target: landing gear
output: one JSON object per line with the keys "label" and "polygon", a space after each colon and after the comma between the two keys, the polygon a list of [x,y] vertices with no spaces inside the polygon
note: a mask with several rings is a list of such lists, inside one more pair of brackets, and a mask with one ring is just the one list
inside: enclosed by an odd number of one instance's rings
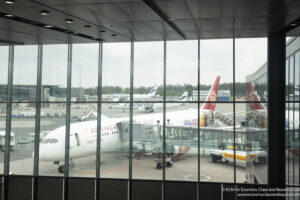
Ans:
{"label": "landing gear", "polygon": [[58,168],[58,172],[60,173],[64,173],[64,165],[60,165]]}
{"label": "landing gear", "polygon": [[[156,168],[158,169],[162,169],[163,167],[163,159],[161,155],[158,157],[160,158],[155,160],[157,164],[156,163]],[[165,167],[172,167],[173,165],[173,163],[171,159],[171,156],[167,155],[166,154],[165,161]]]}

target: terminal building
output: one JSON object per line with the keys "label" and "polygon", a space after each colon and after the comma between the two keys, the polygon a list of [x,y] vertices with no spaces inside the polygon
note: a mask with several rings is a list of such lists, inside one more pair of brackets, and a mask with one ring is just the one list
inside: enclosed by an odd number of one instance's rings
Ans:
{"label": "terminal building", "polygon": [[300,84],[300,2],[283,0],[274,1],[264,0],[225,1],[197,0],[100,0],[96,1],[46,0],[2,0],[0,6],[0,200],[82,200],[153,200],[202,199],[217,200],[274,198],[279,199],[299,199],[300,181],[299,90]]}

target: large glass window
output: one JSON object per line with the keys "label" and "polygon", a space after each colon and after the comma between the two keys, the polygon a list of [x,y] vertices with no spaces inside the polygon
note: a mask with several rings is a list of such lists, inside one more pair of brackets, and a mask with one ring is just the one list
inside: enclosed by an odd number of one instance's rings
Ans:
{"label": "large glass window", "polygon": [[[266,38],[250,39],[236,39],[236,47],[232,39],[153,42],[119,43],[105,43],[99,55],[99,44],[72,44],[71,75],[67,73],[68,61],[68,45],[43,45],[42,68],[41,102],[36,102],[37,74],[37,46],[29,46],[15,47],[15,64],[13,74],[13,93],[14,101],[12,108],[12,137],[14,142],[10,156],[10,171],[16,174],[33,175],[33,157],[36,120],[40,120],[39,175],[54,176],[63,176],[67,169],[71,177],[95,177],[99,169],[101,178],[144,179],[240,183],[253,181],[247,179],[248,160],[258,170],[261,177],[266,174],[267,142],[267,93],[266,48]],[[8,48],[1,48],[1,68],[5,74],[1,74],[0,129],[5,137],[8,54]],[[288,100],[297,100],[299,83],[299,53],[288,59],[287,76]],[[70,119],[69,169],[65,168],[66,121],[69,107],[67,99],[67,90],[71,90]],[[297,146],[297,115],[294,111],[293,117],[289,115],[288,124],[293,121],[293,131],[288,131],[288,150]],[[102,102],[98,102],[98,77],[102,77],[102,98]],[[286,110],[297,109],[297,102],[288,102]],[[41,109],[40,118],[36,119],[36,103],[40,103]],[[100,119],[98,104],[101,103],[101,129],[97,131],[97,125]],[[100,149],[100,165],[96,161],[97,148]],[[68,75],[72,78],[70,88],[67,85]],[[130,91],[133,91],[133,102],[130,101]],[[97,73],[102,62],[101,76]],[[299,173],[289,167],[289,172]],[[166,92],[166,101],[164,102],[164,88]],[[0,158],[3,165],[4,152]],[[134,124],[129,124],[131,116]],[[233,47],[236,53],[234,61]],[[96,143],[100,139],[100,148]],[[132,150],[130,143],[132,133]],[[134,81],[131,89],[130,81]],[[100,138],[96,137],[100,130]],[[265,178],[262,183],[268,183]],[[197,87],[200,79],[200,88]],[[102,54],[102,60],[98,57]]]}
{"label": "large glass window", "polygon": [[8,69],[8,47],[4,46],[1,46],[0,49],[0,72],[1,70],[0,77],[0,102],[4,102],[7,101],[7,87]]}
{"label": "large glass window", "polygon": [[36,101],[36,92],[37,70],[37,46],[35,45],[32,45],[28,46],[16,46],[14,49],[14,54],[13,85],[13,89],[12,93],[13,101],[31,102]]}
{"label": "large glass window", "polygon": [[167,42],[167,52],[166,59],[167,57],[166,64],[167,62],[166,71],[166,83],[167,81],[166,89],[167,101],[180,101],[182,102],[192,100],[198,100],[195,98],[191,98],[193,93],[197,93],[198,89],[197,83],[198,83],[198,40],[193,40],[191,41],[173,41]]}
{"label": "large glass window", "polygon": [[39,162],[39,175],[48,176],[63,176],[64,169],[65,153],[65,147],[66,125],[65,127],[66,121],[66,103],[42,103],[41,107],[40,130],[40,139]]}
{"label": "large glass window", "polygon": [[98,55],[99,44],[73,44],[72,65],[72,82],[71,97],[71,101],[97,101],[98,93]]}
{"label": "large glass window", "polygon": [[102,100],[113,101],[129,101],[130,81],[130,43],[104,43],[103,46],[103,54],[102,87]]}
{"label": "large glass window", "polygon": [[5,142],[6,128],[6,104],[2,103],[0,103],[0,174],[3,174],[4,162]]}
{"label": "large glass window", "polygon": [[42,101],[55,102],[66,101],[67,83],[67,57],[68,45],[43,45],[43,54],[42,87]]}
{"label": "large glass window", "polygon": [[[300,73],[299,75],[300,67],[300,51],[299,40],[300,42],[299,33],[299,27],[286,34],[293,37],[287,37],[286,48],[287,57],[286,62],[286,105],[285,103],[286,115],[285,125],[286,129],[285,131],[286,147],[285,146],[286,154],[286,160],[285,164],[286,172],[286,184],[290,186],[299,186],[299,148],[300,144],[299,129],[300,108],[299,107],[299,85]],[[291,195],[298,195],[298,192],[292,194],[291,191]]]}
{"label": "large glass window", "polygon": [[134,45],[134,93],[133,97],[134,101],[142,102],[140,104],[136,104],[136,109],[143,109],[143,106],[147,106],[147,104],[141,104],[145,101],[162,101],[163,93],[162,87],[163,85],[163,42],[136,42]]}
{"label": "large glass window", "polygon": [[11,142],[10,155],[10,172],[17,175],[33,175],[33,159],[32,154],[34,150],[35,121],[35,114],[36,114],[35,110],[36,104],[34,103],[29,103],[25,106],[19,103],[12,104],[11,133],[11,139],[10,144]]}

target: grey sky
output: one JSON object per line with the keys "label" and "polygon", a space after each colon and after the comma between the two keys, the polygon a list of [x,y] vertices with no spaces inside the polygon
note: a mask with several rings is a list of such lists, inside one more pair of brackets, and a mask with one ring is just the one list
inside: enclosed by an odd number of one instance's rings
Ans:
{"label": "grey sky", "polygon": [[[221,82],[232,82],[232,62],[232,39],[224,39],[220,40],[201,40],[200,47],[200,79],[202,84],[212,84],[218,74],[221,76]],[[186,83],[195,85],[197,82],[197,41],[171,41],[167,43],[167,84],[182,84]],[[161,85],[163,80],[163,42],[135,42],[135,48],[134,85],[150,87],[156,84]],[[129,87],[130,78],[129,74],[130,56],[130,43],[105,43],[103,57],[103,85],[118,85],[124,87]],[[253,72],[266,62],[267,58],[267,38],[256,38],[254,39],[236,39],[236,81],[245,82],[245,76]],[[82,87],[95,87],[97,84],[98,44],[77,44],[73,46],[73,68],[72,85],[77,88],[80,84],[80,77]],[[43,84],[56,84],[66,86],[67,62],[67,45],[44,45],[43,74]],[[14,84],[32,84],[36,83],[36,70],[37,46],[17,46],[15,49],[15,67]],[[0,49],[0,84],[7,82],[7,52],[8,48],[2,46]]]}

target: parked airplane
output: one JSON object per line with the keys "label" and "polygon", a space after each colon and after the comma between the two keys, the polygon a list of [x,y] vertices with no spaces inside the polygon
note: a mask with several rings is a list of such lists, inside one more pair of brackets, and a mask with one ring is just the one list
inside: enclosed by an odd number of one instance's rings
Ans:
{"label": "parked airplane", "polygon": [[[160,103],[145,102],[147,101],[143,102],[133,103],[133,108],[141,111],[148,112],[152,112],[157,109],[162,109],[164,104]],[[180,106],[185,103],[188,99],[188,92],[184,92],[179,98],[177,101],[181,102],[179,103],[166,104],[166,108],[171,108]],[[125,110],[130,108],[130,104],[128,103],[120,103],[112,108],[116,109],[120,109],[124,111]]]}
{"label": "parked airplane", "polygon": [[[74,123],[70,125],[70,162],[74,159],[92,155],[96,153],[97,133],[97,120],[81,122]],[[211,113],[215,111],[216,103],[211,101],[216,101],[217,97],[220,78],[219,75],[212,86],[206,99],[208,102],[204,103],[200,110],[200,118],[198,119],[198,109],[192,109],[179,111],[167,112],[166,116],[168,123],[180,126],[197,126],[199,121],[200,126],[207,126]],[[66,127],[62,126],[54,130],[44,137],[40,143],[39,157],[40,161],[49,161],[59,165],[59,163],[64,161],[65,157],[65,147]],[[120,138],[119,131],[117,127],[117,123],[124,121],[128,122],[128,118],[110,118],[103,115],[101,117],[101,152],[117,150],[119,146],[122,146]],[[135,123],[156,125],[158,120],[162,122],[163,118],[163,113],[154,113],[151,114],[135,116],[133,119]],[[185,147],[174,146],[172,154],[175,155],[182,154],[186,152],[191,148]],[[64,170],[64,165],[60,165],[58,170],[61,174]]]}
{"label": "parked airplane", "polygon": [[[136,101],[137,98],[139,100],[148,99],[155,96],[157,91],[158,87],[156,84],[147,94],[134,94],[133,97]],[[128,100],[129,100],[130,96],[129,94],[113,94],[112,99],[113,101]]]}

